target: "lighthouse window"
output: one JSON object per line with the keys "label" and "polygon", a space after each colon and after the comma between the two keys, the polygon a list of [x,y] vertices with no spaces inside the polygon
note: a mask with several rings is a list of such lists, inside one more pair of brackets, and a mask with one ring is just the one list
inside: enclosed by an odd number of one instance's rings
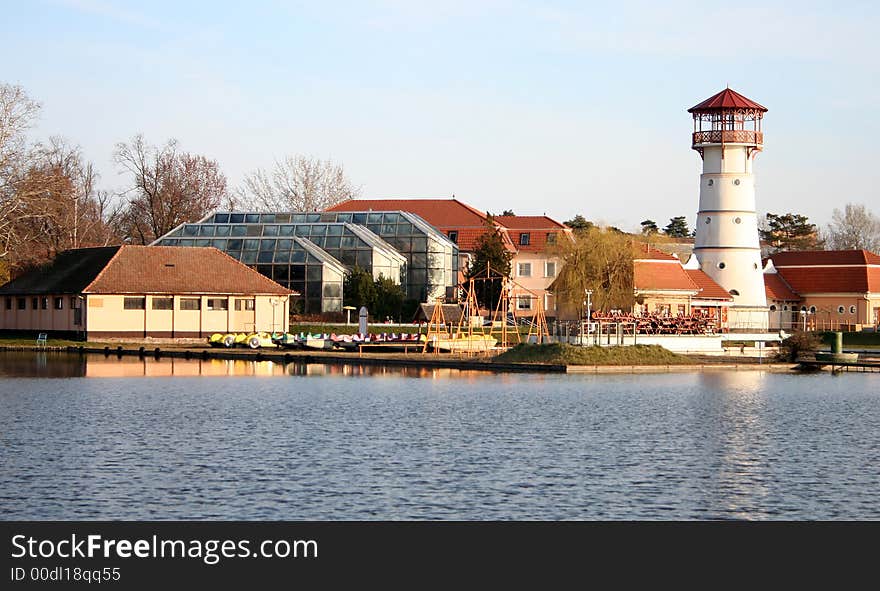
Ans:
{"label": "lighthouse window", "polygon": [[735,179],[733,182],[734,185],[740,185],[740,179]]}
{"label": "lighthouse window", "polygon": [[754,269],[757,270],[758,270],[758,265],[757,263],[753,263]]}
{"label": "lighthouse window", "polygon": [[711,219],[712,218],[708,217],[705,219],[705,223],[707,224],[711,223]]}
{"label": "lighthouse window", "polygon": [[713,179],[709,179],[707,182],[708,187],[709,186],[713,186],[714,185],[714,181]]}
{"label": "lighthouse window", "polygon": [[726,266],[727,265],[723,262],[719,262],[717,265],[718,268],[720,269],[724,269]]}
{"label": "lighthouse window", "polygon": [[735,290],[730,290],[730,295],[734,296],[738,296],[740,295],[738,291],[738,290],[733,289]]}
{"label": "lighthouse window", "polygon": [[739,224],[743,223],[742,222],[742,219],[739,217],[737,217],[734,219],[734,223]]}

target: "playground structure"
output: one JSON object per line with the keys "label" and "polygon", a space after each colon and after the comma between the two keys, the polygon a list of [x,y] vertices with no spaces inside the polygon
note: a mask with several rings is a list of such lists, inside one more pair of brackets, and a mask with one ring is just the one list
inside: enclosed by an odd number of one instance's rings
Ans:
{"label": "playground structure", "polygon": [[[424,353],[430,348],[436,353],[444,349],[452,352],[479,353],[487,354],[492,349],[506,349],[522,341],[519,330],[520,323],[516,315],[516,309],[512,302],[514,298],[528,297],[536,302],[535,312],[530,321],[526,341],[539,343],[550,342],[549,333],[542,298],[536,293],[487,265],[485,273],[469,278],[466,285],[462,283],[456,287],[466,290],[462,313],[457,325],[451,326],[446,323],[442,308],[445,298],[436,298],[433,312],[427,328],[427,339],[423,348]],[[500,281],[500,293],[488,322],[484,320],[477,298],[477,283],[491,281]]]}

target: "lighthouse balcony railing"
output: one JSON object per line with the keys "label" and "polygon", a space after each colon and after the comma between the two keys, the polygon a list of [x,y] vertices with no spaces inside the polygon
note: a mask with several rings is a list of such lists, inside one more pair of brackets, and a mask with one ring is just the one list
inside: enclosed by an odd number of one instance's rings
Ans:
{"label": "lighthouse balcony railing", "polygon": [[758,145],[763,145],[763,133],[750,130],[710,130],[708,131],[698,131],[693,133],[693,145],[731,143]]}

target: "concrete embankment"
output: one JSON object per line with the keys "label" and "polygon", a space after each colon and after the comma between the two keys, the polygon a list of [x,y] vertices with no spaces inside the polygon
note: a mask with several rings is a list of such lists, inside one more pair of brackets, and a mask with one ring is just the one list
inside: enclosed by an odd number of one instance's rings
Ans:
{"label": "concrete embankment", "polygon": [[253,361],[272,361],[278,363],[321,364],[341,364],[361,366],[389,366],[456,369],[474,371],[591,374],[653,373],[732,371],[792,372],[797,366],[790,364],[730,363],[732,362],[658,365],[578,365],[494,362],[485,358],[457,357],[418,353],[339,353],[335,352],[197,348],[186,348],[174,347],[166,348],[125,345],[46,347],[20,346],[0,346],[0,351],[50,351],[74,354],[96,354],[111,357],[135,356],[143,358],[215,359]]}

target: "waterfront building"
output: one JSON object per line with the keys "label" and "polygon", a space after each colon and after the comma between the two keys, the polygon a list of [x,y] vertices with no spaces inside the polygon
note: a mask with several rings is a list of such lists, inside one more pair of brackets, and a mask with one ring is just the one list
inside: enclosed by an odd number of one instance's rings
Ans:
{"label": "waterfront building", "polygon": [[[425,256],[415,258],[418,263],[428,258],[428,239],[423,237],[424,246],[413,236],[413,220],[392,224],[372,224],[337,221],[337,216],[317,213],[257,213],[215,212],[194,223],[182,224],[155,241],[153,245],[170,246],[213,246],[277,282],[303,295],[297,299],[297,311],[310,314],[342,311],[342,289],[343,277],[347,270],[358,267],[369,272],[377,279],[382,276],[406,287],[418,280],[423,282],[412,288],[417,297],[425,289],[424,266],[421,274],[410,272],[408,257],[397,249],[404,245],[410,252],[421,246]],[[381,230],[391,228],[391,234],[385,234],[395,245],[376,234],[371,227]],[[421,237],[424,232],[415,230]]]}
{"label": "waterfront building", "polygon": [[699,268],[727,291],[733,298],[728,321],[730,329],[760,331],[768,328],[768,309],[762,271],[756,211],[753,161],[763,147],[762,117],[767,108],[728,88],[687,110],[693,115],[692,148],[701,155],[703,166],[700,182],[699,209],[697,216],[694,255]]}
{"label": "waterfront building", "polygon": [[153,247],[126,245],[65,250],[45,267],[26,273],[0,287],[0,331],[42,332],[87,338],[204,337],[216,332],[284,331],[288,329],[289,297],[295,293],[258,273],[214,248]]}
{"label": "waterfront building", "polygon": [[555,245],[564,240],[572,240],[572,229],[546,216],[492,216],[454,198],[448,199],[352,199],[332,206],[327,212],[356,212],[360,215],[398,210],[418,215],[457,245],[459,252],[456,283],[464,284],[466,271],[473,260],[478,241],[490,228],[499,232],[505,248],[511,255],[511,276],[519,285],[513,293],[518,316],[529,317],[537,311],[537,298],[542,300],[546,314],[552,317],[557,315],[556,301],[548,289],[563,263],[556,253]]}
{"label": "waterfront building", "polygon": [[515,245],[516,251],[512,261],[512,276],[516,283],[512,291],[518,315],[531,316],[536,312],[537,298],[541,300],[546,314],[556,317],[557,313],[555,297],[549,289],[556,277],[562,262],[557,245],[563,240],[573,241],[572,229],[546,216],[514,216],[497,216],[493,219],[503,226]]}
{"label": "waterfront building", "polygon": [[346,223],[363,226],[396,248],[406,261],[406,279],[401,282],[408,298],[422,302],[430,302],[449,293],[456,284],[459,271],[459,249],[455,242],[434,227],[419,215],[405,210],[383,211],[367,210],[329,211],[307,214],[323,223]]}
{"label": "waterfront building", "polygon": [[[357,212],[361,215],[365,212],[371,213],[401,211],[416,215],[457,246],[458,252],[455,279],[451,285],[463,282],[479,238],[486,232],[489,225],[487,214],[454,198],[450,199],[350,199],[329,207],[326,212],[352,213]],[[517,251],[505,229],[500,224],[494,223],[494,227],[500,231],[506,249],[513,255]]]}
{"label": "waterfront building", "polygon": [[722,287],[690,261],[684,266],[677,257],[640,243],[634,247],[636,252],[633,264],[633,284],[636,301],[633,311],[635,315],[655,315],[671,317],[697,315],[714,319],[716,328],[723,330],[728,328],[728,310],[734,298]]}
{"label": "waterfront building", "polygon": [[848,330],[859,331],[869,327],[878,330],[880,322],[880,255],[866,250],[838,250],[834,251],[795,251],[774,253],[765,263],[763,273],[770,310],[770,327],[776,329]]}

